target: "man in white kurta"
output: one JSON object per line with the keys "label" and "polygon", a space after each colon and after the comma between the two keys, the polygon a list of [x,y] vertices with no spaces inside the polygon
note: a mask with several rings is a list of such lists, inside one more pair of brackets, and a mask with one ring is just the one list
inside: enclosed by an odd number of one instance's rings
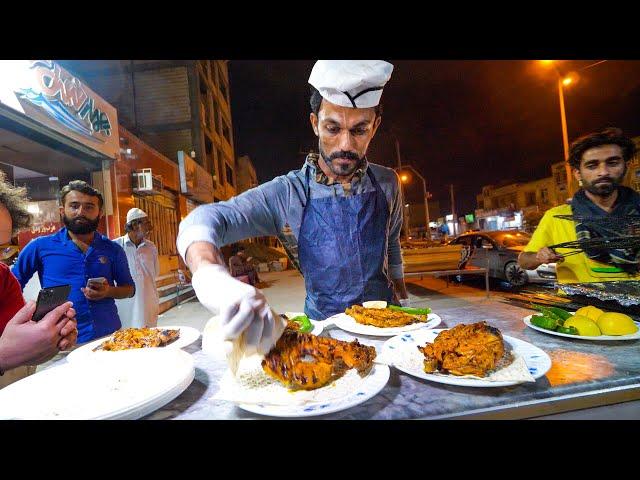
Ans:
{"label": "man in white kurta", "polygon": [[156,286],[155,280],[159,273],[159,267],[158,252],[156,246],[147,238],[153,226],[145,212],[138,208],[131,208],[127,214],[125,229],[128,233],[114,240],[123,248],[126,254],[132,278],[134,279],[136,289],[134,297],[116,300],[119,315],[123,328],[133,327],[135,328],[156,327],[159,309],[159,298]]}

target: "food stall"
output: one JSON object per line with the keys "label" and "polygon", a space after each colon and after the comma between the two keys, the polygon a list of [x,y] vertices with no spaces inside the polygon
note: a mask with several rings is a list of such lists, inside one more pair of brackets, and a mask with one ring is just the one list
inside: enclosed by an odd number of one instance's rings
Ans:
{"label": "food stall", "polygon": [[[639,341],[591,341],[550,335],[527,327],[522,319],[533,311],[503,303],[494,297],[454,308],[445,308],[446,300],[429,302],[433,309],[443,319],[438,328],[448,328],[460,323],[470,323],[483,320],[496,327],[504,334],[533,344],[548,354],[552,361],[551,369],[534,383],[527,383],[506,387],[465,387],[432,382],[417,378],[391,367],[389,380],[379,393],[361,404],[316,418],[329,419],[436,419],[459,418],[488,419],[517,419],[534,417],[604,405],[610,405],[640,399],[640,360],[638,356]],[[216,359],[201,350],[200,341],[187,349],[194,357],[196,369],[194,382],[176,399],[144,418],[151,419],[262,419],[271,417],[246,411],[229,402],[214,399],[219,390],[219,381],[228,367],[222,357]],[[361,343],[375,346],[379,352],[387,338],[351,334],[336,327],[324,329],[323,335],[343,340],[358,338]]]}
{"label": "food stall", "polygon": [[[526,344],[541,359],[548,356],[549,364],[535,381],[506,386],[459,385],[454,382],[436,382],[405,373],[394,366],[376,365],[375,386],[354,389],[347,399],[332,399],[320,404],[298,405],[287,409],[256,405],[241,407],[220,397],[221,384],[228,373],[228,365],[223,354],[210,350],[207,327],[202,336],[186,327],[181,340],[171,352],[182,354],[173,361],[169,357],[151,361],[139,351],[121,362],[130,371],[137,355],[141,365],[154,363],[154,375],[163,380],[172,372],[171,362],[179,360],[177,381],[161,391],[147,379],[147,388],[157,397],[137,400],[137,408],[120,409],[125,415],[108,418],[176,419],[264,419],[284,416],[288,418],[355,419],[437,419],[460,418],[485,419],[515,419],[535,417],[605,405],[611,405],[640,399],[640,361],[638,357],[639,332],[633,340],[600,340],[571,338],[545,333],[527,326],[524,319],[535,312],[502,301],[497,297],[460,301],[453,306],[450,299],[443,297],[429,301],[435,321],[429,320],[425,327],[396,337],[367,335],[348,332],[353,329],[337,320],[328,325],[314,322],[314,332],[326,337],[349,341],[357,338],[362,345],[375,347],[379,358],[383,356],[385,342],[422,333],[483,321],[498,329],[510,344]],[[52,365],[67,367],[75,362],[87,370],[89,356],[97,343],[92,341],[88,348],[78,349]],[[535,371],[535,359],[531,364],[527,358],[529,369]],[[148,378],[138,373],[136,378]]]}

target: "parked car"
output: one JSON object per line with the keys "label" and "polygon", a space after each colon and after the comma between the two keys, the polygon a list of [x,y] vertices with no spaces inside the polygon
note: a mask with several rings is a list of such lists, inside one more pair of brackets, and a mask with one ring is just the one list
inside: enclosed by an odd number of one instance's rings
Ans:
{"label": "parked car", "polygon": [[452,244],[462,244],[467,252],[467,265],[484,268],[488,266],[490,277],[496,278],[507,281],[511,286],[519,287],[529,283],[541,283],[554,282],[556,278],[556,267],[554,263],[540,265],[536,270],[525,270],[520,267],[517,262],[518,255],[522,252],[532,236],[525,232],[517,230],[509,230],[507,231],[484,231],[464,233],[450,242]]}

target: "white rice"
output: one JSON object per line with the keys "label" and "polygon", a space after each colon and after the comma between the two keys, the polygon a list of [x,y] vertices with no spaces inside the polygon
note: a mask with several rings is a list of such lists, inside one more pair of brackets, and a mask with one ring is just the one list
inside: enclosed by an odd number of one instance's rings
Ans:
{"label": "white rice", "polygon": [[[450,377],[476,379],[492,382],[514,381],[517,382],[536,382],[529,370],[523,357],[514,350],[511,352],[515,358],[509,365],[498,370],[485,377],[481,377],[473,375],[457,375],[445,374],[437,372],[430,373],[430,375],[446,376]],[[393,363],[404,369],[411,371],[415,371],[424,373],[424,355],[419,351],[414,343],[410,343],[406,348],[401,348],[394,354]]]}
{"label": "white rice", "polygon": [[219,385],[219,391],[214,395],[214,399],[230,401],[238,403],[273,405],[303,405],[313,403],[321,403],[343,398],[352,394],[361,386],[364,380],[355,369],[350,369],[340,378],[323,387],[313,390],[306,391],[302,390],[291,391],[277,380],[268,376],[263,370],[260,363],[263,357],[255,355],[251,357],[244,357],[240,363],[235,379],[230,369],[226,371]]}

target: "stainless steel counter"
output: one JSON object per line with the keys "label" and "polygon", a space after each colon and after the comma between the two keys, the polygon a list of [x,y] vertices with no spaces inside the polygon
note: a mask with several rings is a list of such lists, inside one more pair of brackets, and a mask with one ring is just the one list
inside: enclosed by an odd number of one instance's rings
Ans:
{"label": "stainless steel counter", "polygon": [[[505,334],[532,343],[547,352],[552,360],[552,366],[548,373],[534,383],[500,388],[480,388],[460,387],[434,383],[407,375],[392,367],[389,382],[379,394],[362,404],[341,412],[310,418],[327,419],[370,419],[527,418],[640,399],[640,340],[611,342],[571,339],[545,334],[526,327],[521,319],[532,311],[499,302],[495,297],[468,306],[436,310],[444,321],[436,328],[449,328],[459,323],[469,323],[484,320],[497,327]],[[207,355],[200,349],[200,341],[185,350],[194,355],[196,366],[195,380],[185,392],[164,407],[145,418],[150,419],[242,419],[271,418],[243,411],[231,403],[212,399],[218,388],[218,382],[226,368],[226,364]],[[359,339],[361,343],[377,346],[378,351],[387,338],[353,335],[333,327],[322,333],[342,340]]]}

